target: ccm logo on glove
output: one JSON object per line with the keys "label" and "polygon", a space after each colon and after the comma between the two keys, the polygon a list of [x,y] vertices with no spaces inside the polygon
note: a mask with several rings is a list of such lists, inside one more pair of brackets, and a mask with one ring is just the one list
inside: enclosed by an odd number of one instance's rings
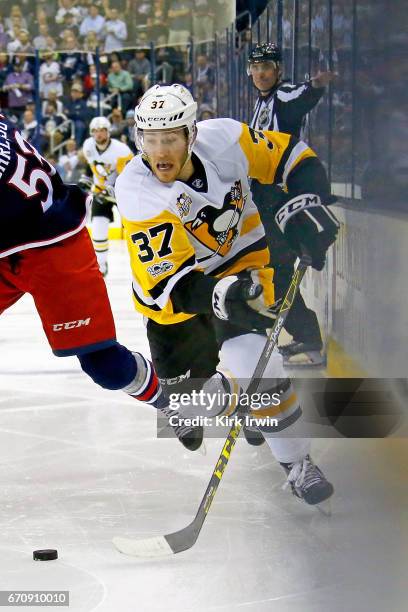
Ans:
{"label": "ccm logo on glove", "polygon": [[299,213],[299,211],[316,207],[321,206],[321,198],[316,194],[303,194],[302,196],[296,197],[290,200],[280,208],[280,210],[276,213],[275,218],[276,222],[283,234],[286,225],[290,218]]}

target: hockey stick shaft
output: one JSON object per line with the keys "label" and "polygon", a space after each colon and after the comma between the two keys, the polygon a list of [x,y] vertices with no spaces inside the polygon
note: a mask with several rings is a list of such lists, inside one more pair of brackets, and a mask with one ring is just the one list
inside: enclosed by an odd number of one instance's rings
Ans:
{"label": "hockey stick shaft", "polygon": [[[130,556],[143,557],[154,557],[177,553],[191,548],[196,541],[204,523],[229,460],[232,451],[239,436],[248,407],[240,406],[233,424],[230,429],[195,517],[192,522],[180,530],[163,536],[157,536],[141,540],[137,540],[126,538],[114,538],[113,542],[119,551]],[[304,255],[297,266],[278,314],[266,341],[264,348],[257,364],[247,390],[247,395],[256,392],[278,339],[281,330],[289,313],[306,270],[311,262],[309,257]]]}
{"label": "hockey stick shaft", "polygon": [[[247,410],[240,409],[238,416],[231,427],[218,459],[194,520],[190,525],[191,531],[190,537],[186,539],[184,550],[191,547],[197,539],[209,510],[229,460],[232,451],[239,436]],[[276,345],[281,331],[292,306],[304,275],[311,262],[307,255],[303,255],[295,270],[281,307],[273,325],[255,369],[247,390],[248,395],[255,392],[264,373],[272,353]],[[171,547],[179,552],[181,543],[178,535],[180,531],[173,534],[169,534],[166,538]]]}

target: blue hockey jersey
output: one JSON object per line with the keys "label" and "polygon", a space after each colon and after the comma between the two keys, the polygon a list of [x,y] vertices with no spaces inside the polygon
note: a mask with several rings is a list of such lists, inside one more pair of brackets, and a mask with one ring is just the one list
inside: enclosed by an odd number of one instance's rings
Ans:
{"label": "blue hockey jersey", "polygon": [[33,146],[24,140],[15,125],[0,114],[0,258],[26,249],[45,246],[65,239],[80,231],[85,225],[90,198],[74,185],[65,185],[55,168],[45,160]]}

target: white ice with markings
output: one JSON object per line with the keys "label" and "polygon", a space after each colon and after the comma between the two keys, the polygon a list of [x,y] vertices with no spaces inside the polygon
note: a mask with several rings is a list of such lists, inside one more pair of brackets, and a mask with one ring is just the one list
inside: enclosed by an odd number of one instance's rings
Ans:
{"label": "white ice with markings", "polygon": [[[75,358],[55,358],[50,351],[30,297],[25,297],[0,317],[0,590],[70,590],[70,611],[129,612],[237,612],[338,612],[346,610],[401,611],[406,609],[407,548],[403,541],[407,530],[407,445],[405,439],[379,440],[316,440],[313,456],[336,487],[331,519],[301,504],[281,488],[285,475],[266,447],[254,448],[239,440],[198,541],[191,550],[167,558],[139,559],[123,556],[112,546],[112,538],[120,536],[141,539],[172,532],[188,524],[195,514],[222,445],[222,440],[207,440],[207,455],[186,452],[176,439],[156,439],[155,413],[122,394],[101,390],[83,375]],[[123,243],[112,244],[108,284],[117,323],[119,341],[142,352],[148,351],[144,327],[132,307],[127,257]],[[32,551],[41,548],[58,548],[58,561],[33,562]]]}

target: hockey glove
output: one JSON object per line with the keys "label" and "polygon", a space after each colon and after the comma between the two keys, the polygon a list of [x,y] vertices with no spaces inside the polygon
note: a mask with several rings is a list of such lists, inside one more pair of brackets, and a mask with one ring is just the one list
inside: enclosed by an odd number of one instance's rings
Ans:
{"label": "hockey glove", "polygon": [[[213,311],[218,318],[251,330],[262,330],[271,327],[279,309],[280,303],[271,303],[270,299],[265,299],[268,292],[273,297],[273,286],[272,281],[273,271],[268,269],[241,274],[237,276],[228,276],[220,280],[213,289],[212,301]],[[265,276],[268,276],[267,280],[270,284],[269,291],[265,281]],[[267,287],[264,293],[264,286]]]}
{"label": "hockey glove", "polygon": [[82,174],[79,178],[78,182],[78,186],[85,191],[89,191],[92,189],[93,183],[92,179],[86,175]]}
{"label": "hockey glove", "polygon": [[336,239],[339,228],[339,224],[334,214],[321,201],[320,196],[310,193],[299,195],[291,199],[281,206],[275,216],[276,222],[292,249],[301,257],[303,245],[312,258],[312,267],[318,270],[322,270],[325,264],[327,251]]}
{"label": "hockey glove", "polygon": [[95,202],[96,200],[100,204],[108,203],[115,204],[115,194],[113,186],[106,186],[102,189],[93,187],[93,193]]}

